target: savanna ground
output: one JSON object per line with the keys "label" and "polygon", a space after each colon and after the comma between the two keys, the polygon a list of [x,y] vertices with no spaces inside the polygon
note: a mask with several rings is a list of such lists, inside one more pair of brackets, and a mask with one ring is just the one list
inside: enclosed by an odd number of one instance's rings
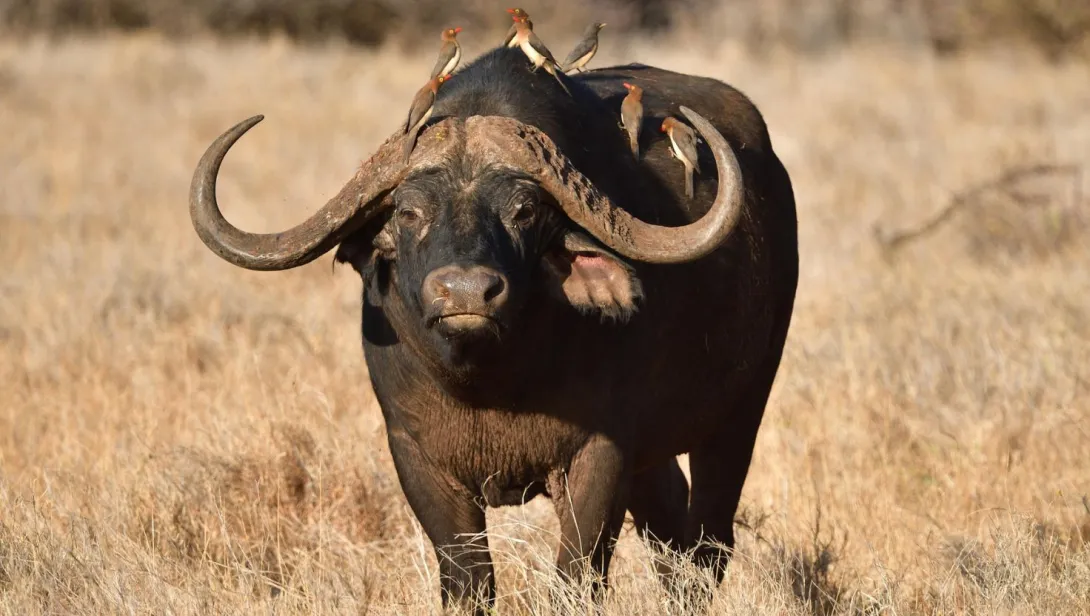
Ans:
{"label": "savanna ground", "polygon": [[[34,37],[0,42],[0,547],[1,613],[433,613],[439,610],[435,561],[399,490],[359,346],[359,278],[329,257],[282,274],[243,271],[215,258],[192,232],[186,202],[190,174],[205,146],[223,129],[257,112],[268,116],[226,159],[219,192],[227,217],[250,231],[274,231],[297,223],[325,201],[398,123],[434,56],[330,45],[303,48],[280,40],[171,42],[149,34],[49,41]],[[993,51],[938,59],[922,51],[861,44],[817,57],[784,52],[753,55],[731,41],[674,36],[651,40],[609,39],[593,66],[636,60],[723,79],[751,95],[769,122],[774,146],[792,175],[799,206],[801,281],[787,353],[763,424],[738,520],[739,552],[712,605],[716,614],[1090,614],[1090,200],[1090,66]],[[556,525],[547,502],[489,513],[502,613],[547,613]],[[650,553],[627,528],[613,566],[607,614],[684,614],[660,591]],[[935,220],[933,228],[890,249],[890,236]],[[492,42],[462,34],[469,59]],[[573,33],[549,36],[555,51],[571,45]]]}

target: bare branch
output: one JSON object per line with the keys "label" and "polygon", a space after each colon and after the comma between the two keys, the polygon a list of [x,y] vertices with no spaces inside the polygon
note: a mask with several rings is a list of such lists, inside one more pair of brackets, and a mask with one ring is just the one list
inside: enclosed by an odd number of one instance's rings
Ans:
{"label": "bare branch", "polygon": [[[888,252],[896,251],[906,244],[931,234],[952,218],[959,211],[968,205],[973,203],[989,192],[1000,191],[1010,194],[1018,183],[1028,178],[1049,175],[1071,175],[1076,183],[1080,180],[1080,167],[1072,164],[1036,164],[1009,169],[995,177],[955,194],[950,203],[928,221],[916,228],[892,233],[887,235],[876,225],[873,231],[876,241]],[[1081,194],[1077,192],[1075,198],[1081,198]],[[1081,191],[1081,187],[1076,187],[1077,191]]]}

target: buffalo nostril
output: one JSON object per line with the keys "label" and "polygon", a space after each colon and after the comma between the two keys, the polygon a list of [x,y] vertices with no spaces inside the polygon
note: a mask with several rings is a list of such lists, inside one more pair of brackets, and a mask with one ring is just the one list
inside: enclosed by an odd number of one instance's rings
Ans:
{"label": "buffalo nostril", "polygon": [[502,302],[506,295],[506,283],[504,279],[501,275],[493,273],[485,273],[486,279],[483,285],[484,289],[483,297],[486,304],[490,304]]}

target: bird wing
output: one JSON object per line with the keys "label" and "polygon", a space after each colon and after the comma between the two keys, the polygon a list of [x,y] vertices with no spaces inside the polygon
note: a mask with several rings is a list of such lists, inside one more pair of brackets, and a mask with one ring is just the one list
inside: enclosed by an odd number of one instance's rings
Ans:
{"label": "bird wing", "polygon": [[432,106],[434,102],[434,93],[426,86],[418,92],[414,98],[410,109],[406,126],[406,131],[411,130],[420,120]]}
{"label": "bird wing", "polygon": [[548,61],[552,64],[557,64],[551,52],[534,32],[530,31],[528,34],[528,41],[531,46]]}
{"label": "bird wing", "polygon": [[517,28],[515,24],[512,24],[509,29],[505,37],[504,42],[504,46],[509,46],[511,42],[517,34]]}
{"label": "bird wing", "polygon": [[674,132],[673,139],[683,156],[695,167],[697,166],[698,156],[696,145],[695,135],[691,129],[685,126],[676,126],[673,131]]}
{"label": "bird wing", "polygon": [[570,66],[583,57],[591,52],[594,48],[594,41],[589,38],[585,38],[577,44],[568,55],[563,64],[565,67]]}
{"label": "bird wing", "polygon": [[642,122],[644,111],[642,103],[630,99],[627,100],[628,106],[628,112],[633,121],[635,126],[638,127]]}
{"label": "bird wing", "polygon": [[452,42],[445,42],[441,48],[435,65],[432,70],[430,78],[434,79],[437,76],[442,72],[455,55],[457,50],[456,44]]}

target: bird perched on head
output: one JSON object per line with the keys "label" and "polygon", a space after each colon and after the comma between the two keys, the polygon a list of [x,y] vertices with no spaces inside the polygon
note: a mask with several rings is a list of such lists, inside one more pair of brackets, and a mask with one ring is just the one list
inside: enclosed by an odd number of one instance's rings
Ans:
{"label": "bird perched on head", "polygon": [[665,133],[669,136],[672,155],[681,161],[685,168],[685,184],[686,196],[690,199],[694,197],[693,173],[699,173],[697,148],[696,150],[697,137],[693,129],[679,121],[675,117],[668,116],[663,121],[660,128],[661,132]]}
{"label": "bird perched on head", "polygon": [[405,127],[405,132],[408,136],[403,146],[403,159],[407,163],[415,146],[416,139],[421,129],[431,116],[439,87],[449,78],[445,76],[439,76],[431,79],[417,92],[412,101]]}
{"label": "bird perched on head", "polygon": [[621,103],[621,118],[622,124],[629,137],[631,149],[635,158],[639,160],[639,134],[643,118],[642,95],[644,90],[640,87],[626,82],[622,84],[629,92]]}
{"label": "bird perched on head", "polygon": [[516,30],[515,41],[534,66],[533,72],[542,67],[554,77],[567,94],[571,96],[570,92],[559,75],[559,66],[549,50],[529,27],[527,18],[523,18],[515,22]]}
{"label": "bird perched on head", "polygon": [[564,73],[569,74],[574,70],[583,71],[585,66],[592,58],[598,50],[598,35],[600,30],[608,24],[595,22],[587,26],[585,30],[582,38],[569,54],[564,63]]}
{"label": "bird perched on head", "polygon": [[431,76],[433,79],[440,76],[446,77],[450,75],[459,63],[462,53],[460,45],[456,38],[457,34],[462,30],[461,26],[444,30],[441,34],[441,39],[442,43],[436,63],[432,71]]}
{"label": "bird perched on head", "polygon": [[517,47],[518,43],[514,40],[516,35],[516,24],[521,19],[525,19],[530,30],[533,31],[533,24],[527,12],[520,8],[509,8],[505,10],[512,15],[513,22],[506,35],[504,41],[504,45],[510,48]]}

